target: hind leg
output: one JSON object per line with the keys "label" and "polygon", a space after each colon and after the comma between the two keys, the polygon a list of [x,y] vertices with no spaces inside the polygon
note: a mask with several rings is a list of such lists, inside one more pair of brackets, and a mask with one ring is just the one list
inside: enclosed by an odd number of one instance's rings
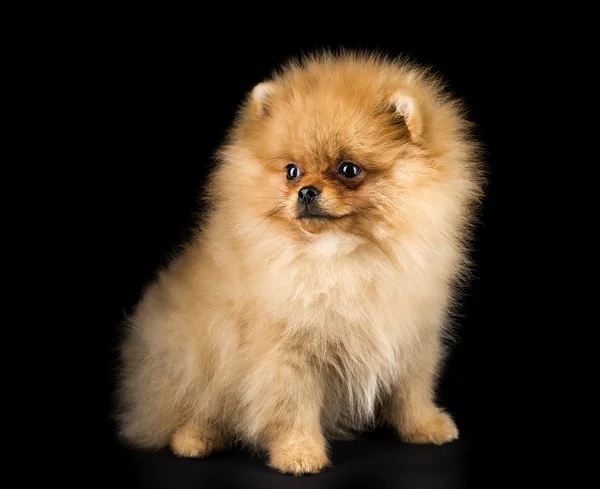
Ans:
{"label": "hind leg", "polygon": [[199,458],[209,455],[211,453],[224,449],[226,445],[224,437],[217,427],[207,423],[188,423],[178,428],[171,437],[170,445],[173,452],[180,457]]}

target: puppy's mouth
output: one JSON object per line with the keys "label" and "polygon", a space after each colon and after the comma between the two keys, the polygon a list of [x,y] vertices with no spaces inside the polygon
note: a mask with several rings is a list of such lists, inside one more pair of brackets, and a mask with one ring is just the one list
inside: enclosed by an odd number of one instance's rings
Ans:
{"label": "puppy's mouth", "polygon": [[345,217],[332,214],[326,212],[321,209],[310,206],[305,205],[300,208],[298,213],[296,217],[299,219],[312,221],[325,220],[336,220]]}

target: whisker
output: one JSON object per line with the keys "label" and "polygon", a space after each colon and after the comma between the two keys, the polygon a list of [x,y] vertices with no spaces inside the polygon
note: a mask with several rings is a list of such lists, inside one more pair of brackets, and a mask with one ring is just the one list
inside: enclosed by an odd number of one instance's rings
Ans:
{"label": "whisker", "polygon": [[[275,220],[273,216],[273,214],[270,219],[270,221],[268,225],[265,229],[265,230],[261,236],[260,240],[259,241],[263,238],[270,226],[274,221]],[[279,210],[276,212],[279,213]]]}
{"label": "whisker", "polygon": [[253,230],[255,228],[263,222],[274,214],[274,213],[279,211],[284,203],[283,202],[278,204],[267,214],[267,216],[266,217],[256,224],[256,225],[249,229],[249,231]]}

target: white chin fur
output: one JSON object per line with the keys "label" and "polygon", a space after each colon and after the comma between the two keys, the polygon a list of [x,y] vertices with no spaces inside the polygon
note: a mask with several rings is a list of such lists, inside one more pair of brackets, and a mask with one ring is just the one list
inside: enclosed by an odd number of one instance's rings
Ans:
{"label": "white chin fur", "polygon": [[315,234],[303,230],[304,234],[311,239],[307,245],[307,252],[312,256],[323,258],[330,258],[337,255],[350,253],[352,251],[363,242],[363,239],[350,233],[339,230],[331,230]]}

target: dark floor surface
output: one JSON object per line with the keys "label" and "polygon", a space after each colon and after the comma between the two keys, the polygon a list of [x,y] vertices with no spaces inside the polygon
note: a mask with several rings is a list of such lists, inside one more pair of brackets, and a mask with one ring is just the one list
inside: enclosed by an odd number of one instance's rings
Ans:
{"label": "dark floor surface", "polygon": [[473,454],[473,445],[467,436],[443,446],[405,444],[398,441],[392,432],[383,430],[364,434],[359,439],[351,441],[336,441],[331,444],[330,457],[333,465],[321,474],[298,477],[280,474],[266,465],[267,459],[256,454],[240,450],[234,450],[212,455],[205,459],[179,459],[166,449],[156,452],[126,449],[115,444],[111,448],[111,454],[114,458],[110,466],[110,487],[121,487],[150,489],[247,488],[328,488],[461,489],[474,487],[471,481]]}

